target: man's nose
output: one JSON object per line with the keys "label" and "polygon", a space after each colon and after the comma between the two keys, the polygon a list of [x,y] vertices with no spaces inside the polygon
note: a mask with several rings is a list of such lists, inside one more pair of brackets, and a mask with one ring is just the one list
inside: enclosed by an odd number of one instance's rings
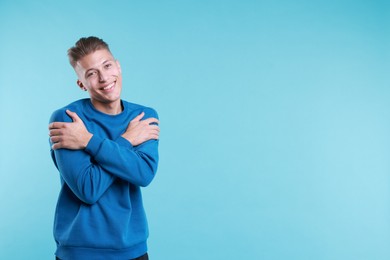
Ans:
{"label": "man's nose", "polygon": [[108,75],[104,72],[100,72],[99,75],[99,81],[102,82],[106,82],[108,77]]}

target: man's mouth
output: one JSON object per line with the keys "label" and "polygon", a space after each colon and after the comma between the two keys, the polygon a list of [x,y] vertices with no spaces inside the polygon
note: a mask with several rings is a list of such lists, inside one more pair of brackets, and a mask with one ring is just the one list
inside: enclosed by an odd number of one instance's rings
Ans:
{"label": "man's mouth", "polygon": [[104,91],[111,91],[114,87],[116,82],[114,82],[110,84],[103,88]]}

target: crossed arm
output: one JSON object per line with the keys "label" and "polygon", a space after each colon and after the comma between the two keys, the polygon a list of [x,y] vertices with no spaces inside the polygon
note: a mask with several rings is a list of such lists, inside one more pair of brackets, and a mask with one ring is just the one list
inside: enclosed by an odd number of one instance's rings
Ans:
{"label": "crossed arm", "polygon": [[116,140],[110,140],[94,135],[87,130],[83,122],[76,113],[67,110],[66,112],[74,122],[62,122],[56,121],[60,118],[49,124],[49,130],[50,140],[52,144],[52,155],[55,163],[60,172],[63,179],[69,187],[78,198],[86,203],[91,204],[95,203],[117,178],[121,179],[138,186],[147,186],[153,178],[157,169],[158,157],[157,148],[158,144],[157,140],[159,136],[159,127],[153,123],[158,124],[158,120],[154,118],[143,119],[145,113],[142,113],[133,119],[129,124],[125,132]]}
{"label": "crossed arm", "polygon": [[[66,113],[72,118],[73,122],[54,122],[49,124],[49,133],[50,139],[53,144],[51,149],[55,150],[63,148],[74,150],[85,149],[94,134],[88,132],[83,122],[76,113],[67,110]],[[150,118],[143,120],[142,119],[146,113],[143,112],[133,119],[129,124],[126,130],[122,135],[122,137],[129,141],[134,146],[139,145],[149,140],[157,140],[159,137],[159,132],[160,130],[158,125],[159,121],[155,118]]]}

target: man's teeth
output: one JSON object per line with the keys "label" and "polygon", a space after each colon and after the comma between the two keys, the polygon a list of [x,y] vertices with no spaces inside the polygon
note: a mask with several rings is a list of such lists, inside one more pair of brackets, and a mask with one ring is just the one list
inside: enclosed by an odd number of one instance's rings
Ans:
{"label": "man's teeth", "polygon": [[114,85],[114,83],[111,84],[103,88],[105,90],[111,89]]}

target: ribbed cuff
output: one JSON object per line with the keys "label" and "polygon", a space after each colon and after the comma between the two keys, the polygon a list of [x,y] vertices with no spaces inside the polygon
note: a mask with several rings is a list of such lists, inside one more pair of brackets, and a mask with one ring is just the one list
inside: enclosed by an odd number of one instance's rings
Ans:
{"label": "ribbed cuff", "polygon": [[121,146],[123,146],[127,148],[133,149],[133,145],[126,139],[123,137],[121,136],[114,141]]}
{"label": "ribbed cuff", "polygon": [[93,135],[86,147],[85,150],[87,152],[93,156],[97,156],[96,155],[103,141],[103,139],[95,135]]}

